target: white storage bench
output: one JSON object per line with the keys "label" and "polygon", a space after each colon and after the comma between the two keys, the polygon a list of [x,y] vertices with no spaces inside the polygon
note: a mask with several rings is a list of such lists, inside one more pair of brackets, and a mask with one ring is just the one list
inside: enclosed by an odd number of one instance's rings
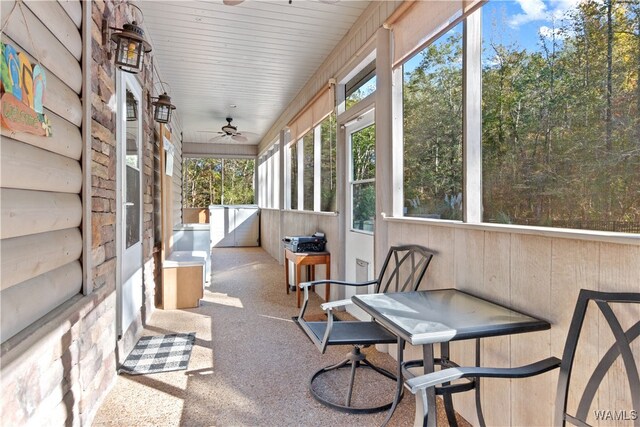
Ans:
{"label": "white storage bench", "polygon": [[199,306],[199,301],[203,296],[204,284],[206,283],[207,267],[209,255],[206,251],[174,251],[164,260],[163,265],[162,306],[163,309],[173,309],[194,308]]}

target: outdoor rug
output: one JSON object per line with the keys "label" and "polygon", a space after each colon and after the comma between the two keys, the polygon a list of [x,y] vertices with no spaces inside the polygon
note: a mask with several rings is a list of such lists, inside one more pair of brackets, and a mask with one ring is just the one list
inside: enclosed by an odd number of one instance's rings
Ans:
{"label": "outdoor rug", "polygon": [[192,347],[195,341],[195,332],[190,333],[184,333],[154,336],[147,336],[141,337],[120,368],[118,373],[124,373],[132,375],[137,375],[182,370],[187,369],[191,353]]}

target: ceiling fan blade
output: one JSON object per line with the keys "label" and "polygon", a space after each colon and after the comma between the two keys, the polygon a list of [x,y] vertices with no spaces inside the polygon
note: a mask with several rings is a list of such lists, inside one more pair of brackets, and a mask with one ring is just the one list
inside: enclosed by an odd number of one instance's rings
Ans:
{"label": "ceiling fan blade", "polygon": [[231,139],[235,141],[244,143],[248,142],[248,138],[239,134],[238,134],[231,136]]}
{"label": "ceiling fan blade", "polygon": [[256,133],[252,132],[248,132],[242,131],[243,132],[239,132],[235,135],[241,135],[247,137],[256,137],[260,136]]}
{"label": "ceiling fan blade", "polygon": [[245,0],[223,0],[223,4],[230,6],[233,6],[238,5],[244,1]]}
{"label": "ceiling fan blade", "polygon": [[221,135],[212,138],[208,140],[208,142],[215,143],[228,143],[232,141],[228,135]]}

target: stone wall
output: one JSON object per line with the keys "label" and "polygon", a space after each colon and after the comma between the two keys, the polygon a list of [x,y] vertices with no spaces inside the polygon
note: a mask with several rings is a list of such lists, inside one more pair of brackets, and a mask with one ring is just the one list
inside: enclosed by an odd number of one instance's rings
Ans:
{"label": "stone wall", "polygon": [[[0,375],[0,418],[3,426],[42,425],[90,425],[101,402],[115,382],[118,359],[116,352],[116,269],[117,265],[116,232],[116,161],[115,68],[102,43],[102,20],[106,18],[108,25],[121,27],[125,20],[131,20],[127,6],[115,8],[112,1],[81,2],[91,7],[91,77],[91,159],[92,293],[76,296],[3,344]],[[159,149],[154,137],[154,124],[146,97],[152,88],[152,71],[146,58],[147,68],[138,76],[143,88],[143,139],[142,143],[143,163],[143,240],[145,301],[142,309],[127,338],[127,345],[136,341],[138,332],[155,307],[155,283],[158,276],[154,254],[153,194],[154,188],[154,155]]]}

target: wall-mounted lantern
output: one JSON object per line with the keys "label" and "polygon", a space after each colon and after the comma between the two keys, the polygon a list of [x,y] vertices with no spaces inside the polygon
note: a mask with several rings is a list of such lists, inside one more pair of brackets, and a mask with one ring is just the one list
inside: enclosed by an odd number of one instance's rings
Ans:
{"label": "wall-mounted lantern", "polygon": [[[135,20],[130,23],[123,24],[123,28],[112,27],[108,27],[106,20],[103,20],[103,44],[106,43],[107,36],[106,32],[110,29],[115,32],[108,38],[116,44],[115,65],[124,71],[131,73],[136,74],[142,70],[143,64],[144,54],[152,51],[151,47],[144,37],[144,32]],[[139,16],[143,16],[140,8],[130,3],[127,4],[141,11]],[[119,6],[126,3],[120,3]]]}
{"label": "wall-mounted lantern", "polygon": [[169,95],[165,92],[162,94],[155,98],[157,100],[151,103],[155,107],[154,116],[154,121],[161,123],[169,123],[171,119],[172,110],[177,108],[171,103],[171,99]]}

